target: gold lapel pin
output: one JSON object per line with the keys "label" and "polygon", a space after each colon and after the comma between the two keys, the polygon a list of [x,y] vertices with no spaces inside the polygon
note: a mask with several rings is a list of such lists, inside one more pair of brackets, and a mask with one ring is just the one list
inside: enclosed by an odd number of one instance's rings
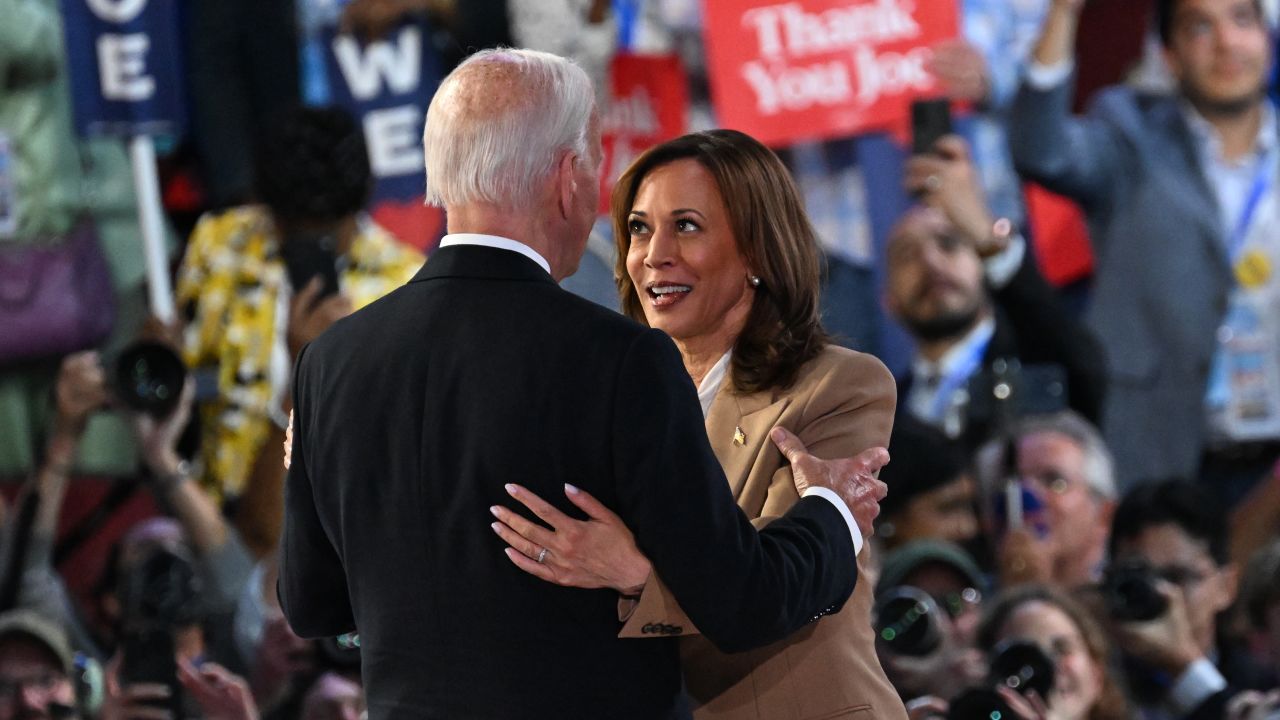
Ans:
{"label": "gold lapel pin", "polygon": [[733,444],[740,446],[745,446],[747,438],[740,426],[735,426],[735,430],[733,438]]}

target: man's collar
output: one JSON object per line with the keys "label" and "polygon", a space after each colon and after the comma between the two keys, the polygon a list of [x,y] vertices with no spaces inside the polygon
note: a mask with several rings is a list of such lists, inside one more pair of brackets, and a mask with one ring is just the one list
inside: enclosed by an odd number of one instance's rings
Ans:
{"label": "man's collar", "polygon": [[519,253],[531,259],[550,275],[551,271],[549,263],[542,255],[527,245],[515,240],[499,236],[475,233],[455,233],[444,236],[440,243],[440,247],[445,247],[459,245],[473,245],[501,249]]}
{"label": "man's collar", "polygon": [[[1181,113],[1195,141],[1198,151],[1205,153],[1213,160],[1221,161],[1221,140],[1217,129],[1185,98],[1181,98],[1178,104]],[[1277,127],[1277,118],[1275,106],[1270,99],[1264,98],[1261,102],[1261,119],[1253,152],[1263,154],[1270,151],[1280,145],[1280,131]]]}
{"label": "man's collar", "polygon": [[931,362],[918,354],[912,363],[913,373],[917,378],[932,377],[945,377],[956,370],[957,366],[961,364],[976,347],[989,343],[995,331],[995,321],[993,316],[989,313],[940,357],[937,362]]}

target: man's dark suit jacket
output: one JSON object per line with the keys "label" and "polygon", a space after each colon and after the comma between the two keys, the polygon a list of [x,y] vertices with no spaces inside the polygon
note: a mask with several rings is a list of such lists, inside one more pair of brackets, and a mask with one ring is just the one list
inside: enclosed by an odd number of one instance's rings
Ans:
{"label": "man's dark suit jacket", "polygon": [[301,354],[296,374],[293,464],[287,480],[279,587],[283,610],[296,633],[310,638],[359,630],[370,718],[662,718],[679,716],[680,678],[675,640],[620,640],[616,592],[563,588],[523,573],[503,555],[504,543],[490,530],[490,505],[512,504],[503,483],[521,483],[576,517],[562,490],[566,481],[587,490],[620,515],[692,621],[723,650],[734,651],[773,642],[843,604],[855,585],[856,563],[848,528],[836,506],[819,497],[804,498],[789,515],[758,534],[738,509],[707,439],[694,389],[670,338],[565,292],[537,264],[515,252],[474,246],[441,248],[409,284],[336,324]]}
{"label": "man's dark suit jacket", "polygon": [[[1100,422],[1107,384],[1104,354],[1099,341],[1083,324],[1069,313],[1037,267],[1032,248],[1028,241],[1022,264],[1003,287],[989,289],[993,303],[995,328],[982,359],[982,369],[989,372],[999,360],[1017,360],[1023,367],[1056,366],[1061,369],[1066,384],[1065,395],[1066,405],[1096,425]],[[998,424],[989,401],[985,406],[977,403],[970,404],[961,441],[967,448],[975,449],[996,433]],[[915,377],[909,372],[899,380],[898,413],[909,412],[906,401]],[[985,392],[982,388],[971,388],[971,394]]]}

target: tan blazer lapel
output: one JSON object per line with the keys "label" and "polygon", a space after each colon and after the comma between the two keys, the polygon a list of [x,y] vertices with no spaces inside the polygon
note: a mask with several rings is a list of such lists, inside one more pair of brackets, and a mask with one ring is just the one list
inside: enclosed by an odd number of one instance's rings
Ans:
{"label": "tan blazer lapel", "polygon": [[728,379],[713,401],[705,423],[711,445],[724,470],[735,499],[740,497],[752,469],[762,453],[777,451],[767,434],[793,400],[788,396],[777,400],[770,390],[747,395],[738,395],[732,392]]}

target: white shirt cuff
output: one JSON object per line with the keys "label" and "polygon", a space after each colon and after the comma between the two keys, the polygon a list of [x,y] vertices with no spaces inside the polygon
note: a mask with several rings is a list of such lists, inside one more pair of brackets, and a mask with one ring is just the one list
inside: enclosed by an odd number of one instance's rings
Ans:
{"label": "white shirt cuff", "polygon": [[1039,91],[1045,91],[1053,89],[1059,86],[1069,78],[1075,69],[1074,59],[1069,59],[1053,65],[1043,65],[1033,60],[1028,65],[1025,76],[1027,84],[1033,89]]}
{"label": "white shirt cuff", "polygon": [[1180,717],[1188,714],[1210,697],[1227,687],[1227,683],[1217,668],[1206,657],[1201,657],[1188,666],[1178,678],[1170,689],[1168,697],[1168,703],[1174,715]]}
{"label": "white shirt cuff", "polygon": [[816,495],[825,499],[832,503],[841,514],[849,528],[855,552],[855,556],[859,554],[863,545],[863,539],[855,520],[847,506],[840,496],[830,489],[822,487],[810,486],[802,493],[802,497],[807,497],[811,495]]}
{"label": "white shirt cuff", "polygon": [[1002,251],[985,260],[984,265],[986,277],[991,287],[998,290],[1006,286],[1017,272],[1024,260],[1026,253],[1026,241],[1020,233],[1010,237],[1007,247]]}

